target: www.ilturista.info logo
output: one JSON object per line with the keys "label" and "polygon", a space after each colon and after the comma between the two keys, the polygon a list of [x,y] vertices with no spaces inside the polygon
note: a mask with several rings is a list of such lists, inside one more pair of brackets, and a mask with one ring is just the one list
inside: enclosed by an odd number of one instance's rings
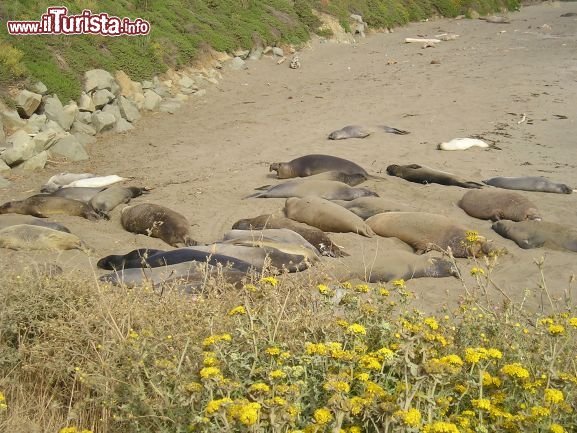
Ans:
{"label": "www.ilturista.info logo", "polygon": [[7,28],[10,35],[36,35],[59,34],[73,35],[74,34],[96,34],[108,36],[118,36],[127,35],[131,36],[144,35],[148,34],[150,30],[150,24],[148,21],[138,18],[132,21],[128,17],[121,18],[114,16],[110,16],[106,13],[94,14],[89,10],[85,10],[79,15],[74,15],[68,16],[68,8],[63,7],[49,7],[46,13],[42,15],[40,21],[7,21]]}

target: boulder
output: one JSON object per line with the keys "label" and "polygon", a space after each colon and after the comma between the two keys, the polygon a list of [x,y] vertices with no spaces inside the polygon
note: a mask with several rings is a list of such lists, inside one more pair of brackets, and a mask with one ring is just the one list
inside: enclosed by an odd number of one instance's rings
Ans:
{"label": "boulder", "polygon": [[95,111],[96,109],[95,105],[92,99],[87,93],[83,92],[82,93],[79,99],[78,106],[78,107],[81,112],[87,112],[91,113]]}
{"label": "boulder", "polygon": [[110,104],[103,107],[102,112],[106,113],[110,113],[115,117],[116,121],[120,120],[122,117],[120,110],[117,104]]}
{"label": "boulder", "polygon": [[16,110],[4,110],[0,112],[0,119],[3,123],[4,129],[5,127],[5,132],[9,133],[21,128],[25,127],[26,123],[26,120],[21,119]]}
{"label": "boulder", "polygon": [[159,107],[159,111],[163,112],[167,112],[171,114],[173,114],[181,108],[181,102],[173,98],[174,99],[169,99],[161,102],[160,106]]}
{"label": "boulder", "polygon": [[79,110],[78,106],[75,101],[70,101],[67,105],[63,107],[63,112],[64,110],[65,116],[64,121],[67,122],[63,125],[61,125],[65,130],[69,130],[76,117],[79,112]]}
{"label": "boulder", "polygon": [[8,166],[13,166],[30,158],[35,154],[34,144],[31,137],[23,130],[18,130],[6,140],[8,146],[7,150],[0,155],[0,157]]}
{"label": "boulder", "polygon": [[125,119],[130,122],[134,122],[138,120],[141,116],[136,104],[129,99],[123,96],[118,99],[118,107],[120,111],[121,116]]}
{"label": "boulder", "polygon": [[70,134],[64,137],[59,139],[50,149],[50,154],[55,154],[66,158],[72,161],[76,161],[85,160],[89,159],[87,152],[74,135]]}
{"label": "boulder", "polygon": [[152,90],[147,88],[144,93],[144,100],[143,109],[150,111],[157,111],[159,107],[162,100],[162,97]]}
{"label": "boulder", "polygon": [[22,90],[15,99],[18,114],[23,118],[28,118],[36,111],[40,104],[42,100],[42,95],[28,91],[29,90]]}
{"label": "boulder", "polygon": [[57,95],[53,95],[44,98],[44,113],[49,121],[51,120],[57,123],[65,130],[69,130],[71,126],[77,111],[77,106],[71,107],[69,103],[66,110],[64,108]]}
{"label": "boulder", "polygon": [[273,55],[276,56],[280,57],[284,57],[284,51],[279,47],[273,47],[272,50]]}
{"label": "boulder", "polygon": [[191,88],[195,87],[195,81],[191,78],[187,76],[183,76],[178,82],[178,85],[182,88]]}
{"label": "boulder", "polygon": [[74,132],[72,135],[76,138],[79,143],[84,146],[95,143],[97,140],[94,136],[88,135],[84,133],[80,132]]}
{"label": "boulder", "polygon": [[129,122],[123,118],[120,118],[117,122],[114,131],[118,133],[126,132],[130,130],[134,129],[134,126]]}
{"label": "boulder", "polygon": [[107,89],[101,89],[95,91],[92,95],[92,100],[96,108],[96,109],[100,109],[113,100],[115,97],[113,93]]}
{"label": "boulder", "polygon": [[85,72],[84,79],[84,91],[87,93],[91,92],[95,90],[107,90],[112,91],[118,89],[118,85],[115,83],[114,78],[109,72],[101,69],[96,69]]}
{"label": "boulder", "polygon": [[90,112],[84,112],[80,111],[77,115],[75,120],[86,124],[90,124],[92,121],[92,113]]}
{"label": "boulder", "polygon": [[66,131],[56,122],[52,120],[48,120],[41,130],[42,131],[51,130],[56,132],[65,133]]}
{"label": "boulder", "polygon": [[245,61],[239,57],[234,57],[228,64],[229,68],[233,70],[238,70],[247,69],[248,67]]}
{"label": "boulder", "polygon": [[34,149],[35,153],[38,153],[48,149],[59,139],[64,137],[67,133],[61,130],[48,129],[37,134],[32,140],[34,145]]}
{"label": "boulder", "polygon": [[36,134],[42,130],[47,121],[47,118],[45,114],[40,115],[36,114],[32,114],[32,115],[28,120],[26,125],[23,129],[30,134]]}
{"label": "boulder", "polygon": [[22,170],[31,171],[39,169],[43,169],[48,159],[48,151],[43,151],[38,154],[18,165],[18,168],[21,168]]}
{"label": "boulder", "polygon": [[45,84],[40,81],[37,82],[31,86],[31,89],[32,91],[41,95],[45,95],[48,91],[48,89]]}
{"label": "boulder", "polygon": [[94,135],[96,134],[96,130],[92,125],[81,122],[77,120],[73,124],[70,131],[74,134],[77,133],[81,133],[89,135]]}
{"label": "boulder", "polygon": [[96,131],[96,133],[112,129],[116,122],[116,118],[111,112],[107,112],[98,111],[92,114],[92,124]]}
{"label": "boulder", "polygon": [[236,50],[232,53],[235,57],[239,57],[244,60],[245,59],[249,56],[250,52],[250,50]]}
{"label": "boulder", "polygon": [[116,71],[115,76],[117,82],[120,90],[119,94],[125,97],[134,101],[140,98],[143,92],[143,86],[141,83],[134,81],[129,78],[127,74],[122,71]]}
{"label": "boulder", "polygon": [[154,85],[152,81],[144,80],[141,85],[143,90],[151,89],[155,86]]}

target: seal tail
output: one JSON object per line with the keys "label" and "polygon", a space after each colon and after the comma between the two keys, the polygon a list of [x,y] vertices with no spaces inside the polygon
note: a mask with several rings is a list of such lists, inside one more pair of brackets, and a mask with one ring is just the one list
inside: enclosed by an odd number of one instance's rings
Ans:
{"label": "seal tail", "polygon": [[264,185],[259,187],[253,188],[256,190],[263,191],[261,190],[266,190],[272,186],[273,185]]}
{"label": "seal tail", "polygon": [[262,194],[264,193],[258,192],[251,194],[247,196],[241,198],[241,200],[244,200],[250,198],[258,197],[262,197]]}

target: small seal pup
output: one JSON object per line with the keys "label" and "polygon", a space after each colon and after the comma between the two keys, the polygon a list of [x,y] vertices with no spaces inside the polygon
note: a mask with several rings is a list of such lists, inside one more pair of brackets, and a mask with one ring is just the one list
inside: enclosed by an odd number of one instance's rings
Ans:
{"label": "small seal pup", "polygon": [[6,227],[0,231],[0,247],[18,250],[63,250],[78,249],[86,253],[93,251],[82,240],[75,235],[41,226],[22,224]]}
{"label": "small seal pup", "polygon": [[506,220],[502,220],[492,224],[492,229],[500,235],[515,242],[520,247],[524,249],[529,249],[543,247],[556,250],[565,250],[577,252],[577,229],[566,225],[543,221],[523,221],[517,222]]}
{"label": "small seal pup", "polygon": [[285,179],[299,177],[305,177],[328,171],[336,171],[351,175],[360,174],[367,178],[377,178],[379,177],[369,175],[366,170],[355,163],[345,159],[329,155],[315,154],[310,154],[292,160],[288,162],[276,162],[271,164],[269,168],[269,172],[276,171],[278,179]]}
{"label": "small seal pup", "polygon": [[91,173],[70,173],[65,172],[52,176],[43,186],[42,184],[40,192],[46,192],[48,193],[53,192],[59,189],[63,186],[69,184],[74,181],[87,178],[96,177],[96,175]]}
{"label": "small seal pup", "polygon": [[491,146],[482,140],[473,138],[455,138],[448,142],[444,142],[438,145],[439,150],[451,151],[460,150],[465,150],[469,149],[473,147],[488,148]]}
{"label": "small seal pup", "polygon": [[379,213],[408,210],[410,209],[401,209],[406,207],[393,202],[388,199],[379,197],[361,197],[350,201],[338,200],[333,200],[333,202],[349,210],[364,220]]}
{"label": "small seal pup", "polygon": [[395,237],[413,247],[418,255],[432,250],[443,251],[450,247],[454,257],[480,256],[484,254],[488,254],[493,250],[485,238],[471,232],[465,227],[455,223],[449,218],[441,215],[423,212],[390,212],[374,215],[365,221],[377,235],[385,237]]}
{"label": "small seal pup", "polygon": [[47,221],[46,219],[38,218],[29,215],[15,214],[5,214],[0,216],[0,229],[15,225],[23,224],[30,225],[35,225],[50,228],[54,230],[61,231],[66,233],[70,233],[69,229],[63,225],[55,222]]}
{"label": "small seal pup", "polygon": [[355,125],[349,125],[337,130],[333,131],[328,135],[328,139],[333,140],[337,140],[353,138],[364,138],[370,135],[373,132],[361,126]]}
{"label": "small seal pup", "polygon": [[574,191],[572,188],[565,184],[555,182],[541,176],[527,176],[523,177],[495,177],[481,181],[485,184],[504,189],[518,190],[553,193],[566,194],[570,194]]}
{"label": "small seal pup", "polygon": [[274,229],[280,229],[284,228],[289,229],[299,234],[318,250],[323,256],[336,257],[349,256],[338,245],[334,244],[327,234],[315,227],[302,223],[293,220],[282,216],[270,214],[265,214],[252,218],[239,220],[231,226],[233,230],[251,230]]}
{"label": "small seal pup", "polygon": [[48,195],[36,195],[20,201],[16,201],[8,202],[0,206],[0,214],[9,213],[16,213],[26,215],[30,215],[41,218],[45,218],[56,215],[66,215],[83,217],[89,220],[109,219],[107,215],[97,212],[88,205],[80,201],[59,197],[55,197]]}
{"label": "small seal pup", "polygon": [[81,201],[88,204],[93,197],[105,189],[107,187],[86,188],[88,187],[72,187],[70,188],[61,188],[49,194],[50,195],[56,197],[61,197]]}
{"label": "small seal pup", "polygon": [[540,220],[541,217],[536,205],[522,195],[514,192],[495,189],[484,189],[482,190],[471,190],[464,194],[458,204],[467,214],[473,217],[481,219],[489,219],[493,221],[497,221],[503,219],[515,221],[532,220]]}
{"label": "small seal pup", "polygon": [[107,176],[100,176],[81,179],[72,182],[62,186],[62,188],[81,187],[103,187],[111,185],[115,183],[131,179],[129,178],[125,178],[115,175],[109,175]]}
{"label": "small seal pup", "polygon": [[305,223],[324,231],[333,232],[352,232],[367,237],[375,236],[373,230],[359,217],[348,210],[328,200],[312,196],[308,197],[300,198],[293,197],[286,200],[284,210],[285,216],[296,221]]}
{"label": "small seal pup", "polygon": [[299,179],[297,180],[291,180],[271,187],[264,191],[252,194],[243,198],[285,198],[294,197],[317,196],[329,200],[351,200],[359,197],[374,196],[378,196],[378,194],[365,188],[358,188],[352,187],[340,182],[328,180],[319,180]]}
{"label": "small seal pup", "polygon": [[386,170],[389,175],[399,177],[411,182],[426,184],[435,183],[450,186],[458,186],[464,188],[481,188],[484,186],[478,182],[466,181],[450,173],[437,170],[417,164],[401,165],[393,164],[388,166]]}
{"label": "small seal pup", "polygon": [[163,206],[149,203],[145,203],[132,206],[127,206],[121,210],[121,223],[124,229],[130,232],[138,234],[142,234],[161,239],[173,247],[193,246],[197,245],[197,241],[193,240],[190,231],[190,224],[184,216],[177,212]]}
{"label": "small seal pup", "polygon": [[109,212],[122,203],[128,203],[133,198],[140,196],[150,190],[145,187],[129,187],[113,186],[108,188],[97,194],[91,199],[89,204],[97,211],[104,212]]}

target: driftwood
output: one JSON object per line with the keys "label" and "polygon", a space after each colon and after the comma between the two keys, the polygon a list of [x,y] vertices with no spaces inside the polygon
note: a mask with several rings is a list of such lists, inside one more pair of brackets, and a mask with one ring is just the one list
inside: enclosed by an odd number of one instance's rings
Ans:
{"label": "driftwood", "polygon": [[438,43],[442,41],[440,39],[428,38],[405,38],[405,43]]}

